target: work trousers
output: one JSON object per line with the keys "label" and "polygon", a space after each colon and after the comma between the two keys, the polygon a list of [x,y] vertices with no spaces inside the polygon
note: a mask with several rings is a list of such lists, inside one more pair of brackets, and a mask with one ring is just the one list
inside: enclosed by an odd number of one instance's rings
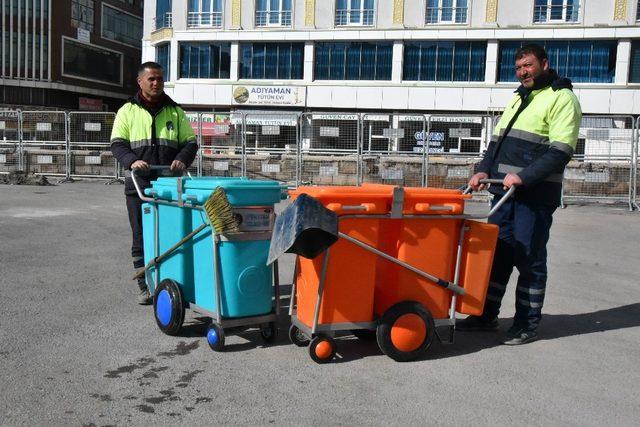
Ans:
{"label": "work trousers", "polygon": [[497,318],[508,281],[515,266],[519,273],[517,282],[515,308],[514,326],[535,331],[541,319],[547,279],[547,252],[546,248],[555,207],[523,202],[510,198],[489,218],[489,222],[499,226],[499,234],[483,316],[487,320]]}
{"label": "work trousers", "polygon": [[[141,208],[143,201],[136,195],[126,195],[126,203],[129,221],[132,233],[132,239],[131,254],[133,262],[133,266],[136,271],[144,267],[143,233]],[[138,285],[140,289],[145,289],[146,285],[144,277],[138,279]]]}

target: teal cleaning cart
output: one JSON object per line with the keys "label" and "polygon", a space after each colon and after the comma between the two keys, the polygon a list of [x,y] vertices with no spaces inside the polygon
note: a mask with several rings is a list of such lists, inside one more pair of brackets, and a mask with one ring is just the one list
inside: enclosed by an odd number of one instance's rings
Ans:
{"label": "teal cleaning cart", "polygon": [[[207,341],[212,349],[218,351],[224,348],[225,328],[245,326],[259,327],[264,342],[272,342],[277,334],[276,322],[280,307],[277,263],[267,267],[266,263],[275,216],[273,207],[286,195],[278,182],[235,178],[203,177],[160,177],[142,194],[134,172],[132,176],[139,195],[145,202],[142,207],[143,233],[145,264],[158,261],[146,271],[146,281],[153,298],[156,323],[162,331],[170,335],[178,334],[184,321],[185,309],[210,317],[212,321],[207,331]],[[223,188],[239,225],[239,232],[219,234],[209,225],[203,204],[217,187]]]}

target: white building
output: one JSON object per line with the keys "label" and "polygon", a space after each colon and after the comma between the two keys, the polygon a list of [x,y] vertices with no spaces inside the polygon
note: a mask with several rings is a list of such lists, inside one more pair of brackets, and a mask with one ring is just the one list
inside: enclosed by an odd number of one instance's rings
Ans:
{"label": "white building", "polygon": [[515,49],[524,41],[537,41],[547,48],[553,69],[572,79],[585,114],[640,114],[640,0],[151,0],[144,3],[143,61],[156,60],[168,68],[166,90],[178,103],[193,108],[218,111],[270,107],[299,111],[339,110],[354,111],[484,112],[503,108],[516,86],[513,66]]}

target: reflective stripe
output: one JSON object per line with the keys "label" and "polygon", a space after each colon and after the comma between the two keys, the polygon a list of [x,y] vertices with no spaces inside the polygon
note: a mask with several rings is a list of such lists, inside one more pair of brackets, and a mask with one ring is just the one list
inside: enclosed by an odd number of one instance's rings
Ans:
{"label": "reflective stripe", "polygon": [[494,296],[490,294],[487,294],[486,299],[492,301],[500,303],[502,298]]}
{"label": "reflective stripe", "polygon": [[572,156],[574,152],[574,148],[572,147],[568,144],[563,142],[555,141],[551,143],[551,147],[552,147],[561,151],[569,155],[570,156]]}
{"label": "reflective stripe", "polygon": [[496,282],[490,282],[489,285],[489,287],[494,289],[501,290],[506,290],[507,285]]}
{"label": "reflective stripe", "polygon": [[[144,140],[132,141],[130,143],[131,150],[152,145],[151,139],[142,139]],[[160,139],[156,140],[158,146],[168,146],[179,150],[179,144],[176,140]]]}
{"label": "reflective stripe", "polygon": [[[506,174],[511,173],[518,173],[525,168],[517,166],[505,164],[498,164],[498,173],[502,173]],[[543,181],[561,183],[563,182],[563,174],[551,174]]]}
{"label": "reflective stripe", "polygon": [[[549,141],[548,137],[540,135],[530,132],[518,129],[512,128],[509,132],[508,137],[513,137],[525,141],[540,144],[548,145]],[[503,134],[504,129],[499,133]]]}
{"label": "reflective stripe", "polygon": [[527,301],[521,298],[518,298],[517,301],[519,304],[533,308],[541,308],[543,305],[543,303],[538,303]]}
{"label": "reflective stripe", "polygon": [[129,141],[125,139],[121,138],[112,138],[110,141],[111,144],[118,142],[128,143]]}
{"label": "reflective stripe", "polygon": [[134,262],[137,261],[143,260],[143,257],[141,256],[134,256],[133,259]]}
{"label": "reflective stripe", "polygon": [[515,289],[518,291],[523,292],[530,295],[544,295],[545,293],[545,289],[538,289],[528,288],[521,286],[519,286]]}

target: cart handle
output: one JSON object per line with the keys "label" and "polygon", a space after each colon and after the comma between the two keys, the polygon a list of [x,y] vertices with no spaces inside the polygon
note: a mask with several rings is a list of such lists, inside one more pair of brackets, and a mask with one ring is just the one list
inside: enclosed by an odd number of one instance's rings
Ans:
{"label": "cart handle", "polygon": [[[131,168],[131,178],[137,193],[140,199],[146,202],[154,202],[155,199],[148,197],[144,195],[139,183],[137,179],[138,177],[138,168]],[[148,170],[161,170],[165,171],[170,169],[170,166],[166,165],[150,165]],[[183,171],[183,175],[186,173],[191,179],[192,177],[188,170],[184,169]]]}
{"label": "cart handle", "polygon": [[[513,194],[516,189],[516,185],[509,187],[509,189],[498,201],[491,209],[487,215],[478,217],[476,218],[484,218],[492,216]],[[502,184],[503,180],[499,179],[483,179],[479,181],[482,184]],[[463,192],[463,194],[468,194],[474,191],[468,184],[466,188]],[[470,219],[477,217],[475,216],[471,216]]]}

